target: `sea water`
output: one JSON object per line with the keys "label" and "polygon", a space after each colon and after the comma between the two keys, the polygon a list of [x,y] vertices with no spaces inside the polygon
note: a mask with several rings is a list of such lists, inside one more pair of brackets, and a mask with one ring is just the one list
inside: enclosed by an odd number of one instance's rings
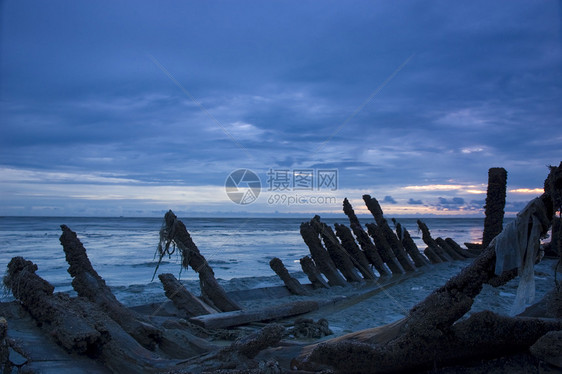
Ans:
{"label": "sea water", "polygon": [[[162,219],[158,218],[5,217],[0,217],[0,268],[3,274],[10,259],[15,256],[21,256],[34,262],[38,267],[38,274],[55,286],[56,291],[72,293],[71,278],[67,271],[68,266],[59,238],[61,233],[60,225],[65,224],[75,231],[87,250],[87,254],[94,268],[112,289],[118,298],[127,304],[139,304],[165,298],[158,278],[152,279],[158,260],[155,256]],[[299,259],[310,253],[300,235],[299,228],[304,218],[180,218],[185,224],[193,240],[214,270],[216,276],[227,289],[268,286],[282,284],[268,265],[273,257],[279,257],[291,273],[301,271]],[[424,218],[433,237],[451,237],[459,243],[481,241],[483,226],[483,218]],[[171,273],[185,281],[188,288],[197,288],[197,275],[192,269],[182,270],[178,253],[162,259],[158,273]],[[417,228],[416,219],[397,219],[408,230],[421,251],[425,246]],[[335,222],[347,224],[347,217],[322,219],[326,223],[333,226]],[[0,301],[14,300],[6,291],[0,297]],[[374,222],[373,219],[360,218],[362,223]],[[307,278],[300,272],[300,279]]]}

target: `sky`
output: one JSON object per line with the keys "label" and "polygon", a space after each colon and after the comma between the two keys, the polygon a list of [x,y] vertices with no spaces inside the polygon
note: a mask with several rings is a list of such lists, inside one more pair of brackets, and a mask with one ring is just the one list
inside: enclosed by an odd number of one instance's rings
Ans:
{"label": "sky", "polygon": [[170,208],[179,215],[213,216],[341,214],[341,200],[347,196],[358,213],[367,213],[360,196],[367,193],[380,201],[386,214],[401,216],[434,215],[483,216],[489,167],[504,167],[508,172],[506,213],[511,216],[540,193],[550,165],[558,165],[562,159],[562,6],[560,1],[165,1],[22,1],[0,2],[0,215],[87,216],[159,216]]}

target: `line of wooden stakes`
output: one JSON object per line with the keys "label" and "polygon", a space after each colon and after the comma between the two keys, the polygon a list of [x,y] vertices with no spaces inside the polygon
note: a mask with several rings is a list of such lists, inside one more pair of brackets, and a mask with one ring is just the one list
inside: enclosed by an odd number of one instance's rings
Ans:
{"label": "line of wooden stakes", "polygon": [[[333,286],[344,286],[349,282],[358,282],[377,279],[377,275],[383,277],[414,272],[418,268],[438,263],[477,257],[478,251],[464,249],[451,238],[433,238],[426,224],[420,220],[417,221],[424,242],[427,246],[422,254],[407,230],[396,220],[392,219],[396,232],[392,229],[384,217],[382,208],[377,200],[369,195],[364,195],[363,200],[375,219],[375,223],[367,223],[364,230],[347,198],[343,202],[343,210],[350,222],[349,227],[338,223],[334,225],[335,231],[317,215],[309,221],[301,224],[300,231],[302,237],[309,249],[310,255],[300,259],[301,266],[314,288],[327,288]],[[309,291],[296,279],[290,275],[279,258],[275,258],[270,261],[270,266],[294,295],[308,295]]]}

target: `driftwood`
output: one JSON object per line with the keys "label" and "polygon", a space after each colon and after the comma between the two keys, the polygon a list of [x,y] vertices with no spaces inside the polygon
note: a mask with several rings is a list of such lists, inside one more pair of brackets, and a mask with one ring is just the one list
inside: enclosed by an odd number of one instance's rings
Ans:
{"label": "driftwood", "polygon": [[406,272],[415,271],[415,266],[408,256],[402,244],[388,224],[387,220],[384,218],[382,209],[377,200],[369,195],[363,195],[363,199],[367,207],[374,217],[377,224],[381,229],[382,234],[385,238],[402,267]]}
{"label": "driftwood", "polygon": [[326,250],[323,246],[321,242],[318,234],[312,226],[310,222],[303,222],[300,227],[300,232],[303,239],[307,245],[318,270],[325,275],[330,286],[346,286],[347,284],[345,280],[339,272],[338,272],[336,267]]}
{"label": "driftwood", "polygon": [[422,239],[427,246],[443,261],[453,261],[453,259],[444,249],[440,247],[432,237],[428,228],[426,224],[420,220],[417,220],[418,227],[422,232]]}
{"label": "driftwood", "polygon": [[384,261],[379,254],[376,247],[371,241],[368,234],[363,229],[352,207],[347,198],[344,198],[343,205],[343,210],[350,222],[350,227],[354,234],[360,247],[369,261],[375,268],[381,277],[391,275],[391,271],[384,265]]}
{"label": "driftwood", "polygon": [[457,260],[463,260],[467,258],[460,253],[459,253],[452,247],[442,238],[441,237],[437,237],[436,239],[435,237],[435,242],[447,253],[454,259]]}
{"label": "driftwood", "polygon": [[56,341],[69,351],[100,358],[108,368],[116,372],[144,373],[148,370],[174,365],[174,361],[164,360],[155,354],[147,350],[128,334],[112,319],[107,316],[97,305],[82,297],[72,299],[68,295],[59,293],[53,294],[54,287],[36,274],[37,266],[21,257],[15,257],[9,262],[7,274],[4,278],[4,283],[29,312]]}
{"label": "driftwood", "polygon": [[229,346],[213,353],[190,360],[174,369],[173,373],[203,373],[226,374],[250,374],[281,373],[282,371],[278,363],[274,360],[269,360],[266,362],[257,362],[257,360],[253,360],[263,349],[277,345],[281,340],[285,333],[285,328],[278,324],[273,323],[266,326],[260,330],[248,336],[238,339]]}
{"label": "driftwood", "polygon": [[[329,367],[340,373],[379,373],[417,371],[450,364],[467,362],[526,350],[540,337],[549,331],[562,329],[562,321],[536,318],[519,318],[502,317],[490,312],[478,313],[463,321],[456,322],[471,309],[474,299],[480,292],[485,283],[498,287],[516,276],[516,271],[505,272],[499,276],[495,275],[496,249],[492,243],[467,267],[411,309],[407,317],[390,325],[354,333],[304,348],[301,354],[292,364],[299,369],[317,370]],[[545,193],[532,204],[543,204],[536,209],[546,209],[547,222],[540,222],[542,234],[546,233],[553,217],[553,196],[560,196],[562,188],[562,169],[552,168],[545,186]],[[556,188],[546,188],[552,184]]]}
{"label": "driftwood", "polygon": [[178,310],[184,312],[187,317],[191,317],[208,314],[215,313],[218,312],[213,309],[200,300],[185,288],[176,278],[173,274],[165,273],[158,276],[163,285],[167,297],[171,300]]}
{"label": "driftwood", "polygon": [[365,255],[360,249],[356,243],[354,239],[353,235],[350,229],[346,226],[335,223],[336,235],[340,240],[342,246],[353,259],[356,267],[361,273],[365,279],[377,279],[370,267],[369,261],[367,259]]}
{"label": "driftwood", "polygon": [[158,251],[161,260],[164,255],[170,253],[169,249],[172,244],[178,247],[181,252],[183,269],[190,267],[199,275],[202,298],[209,304],[224,312],[228,311],[241,310],[240,306],[228,297],[225,291],[218,283],[210,266],[195,244],[182,221],[178,220],[175,214],[170,210],[165,215],[164,220],[164,224],[160,232],[160,243],[158,247]]}
{"label": "driftwood", "polygon": [[62,233],[60,237],[60,242],[63,247],[67,261],[69,265],[68,272],[73,278],[72,283],[73,287],[79,295],[85,297],[96,304],[134,338],[145,347],[152,349],[158,344],[162,337],[161,331],[139,314],[127,308],[117,300],[105,282],[99,275],[92,266],[86,254],[86,250],[77,236],[78,235],[65,225],[61,225]]}
{"label": "driftwood", "polygon": [[430,260],[432,264],[435,264],[445,262],[438,256],[436,252],[431,249],[430,247],[426,247],[423,252],[424,252],[425,256]]}
{"label": "driftwood", "polygon": [[367,223],[366,226],[369,234],[373,239],[376,248],[380,256],[390,269],[393,274],[402,274],[406,272],[402,267],[400,263],[395,256],[390,245],[387,241],[381,229],[377,224]]}
{"label": "driftwood", "polygon": [[275,257],[269,262],[270,266],[274,271],[280,278],[284,283],[291,293],[297,295],[311,295],[303,286],[299,281],[290,275],[283,263],[279,258]]}
{"label": "driftwood", "polygon": [[303,271],[307,276],[311,283],[314,288],[329,288],[328,283],[324,279],[318,270],[312,259],[308,256],[305,256],[299,260]]}
{"label": "driftwood", "polygon": [[467,258],[472,258],[477,257],[477,255],[467,250],[463,250],[461,246],[455,241],[451,238],[447,238],[446,237],[445,242],[458,253]]}
{"label": "driftwood", "polygon": [[418,248],[413,240],[410,235],[407,229],[403,227],[399,222],[395,222],[397,236],[402,239],[401,241],[404,248],[413,260],[416,267],[420,267],[431,264],[431,262],[421,254]]}
{"label": "driftwood", "polygon": [[271,320],[293,316],[310,312],[319,309],[319,303],[314,301],[297,301],[255,310],[248,310],[228,312],[198,316],[190,319],[191,322],[209,329],[226,328],[234,326],[242,325],[254,322]]}
{"label": "driftwood", "polygon": [[320,221],[320,217],[316,215],[311,221],[311,225],[322,238],[325,246],[336,267],[339,269],[348,282],[359,282],[363,279],[357,274],[353,260],[341,245],[331,228],[324,223]]}
{"label": "driftwood", "polygon": [[369,261],[375,268],[381,277],[389,276],[393,273],[387,266],[379,253],[377,248],[371,240],[367,232],[365,232],[361,226],[352,223],[350,226],[357,239],[357,241],[363,252]]}
{"label": "driftwood", "polygon": [[492,240],[495,237],[502,231],[503,227],[504,210],[506,198],[507,171],[503,168],[490,168],[488,172],[488,183],[485,210],[485,217],[482,244],[482,248],[486,248]]}
{"label": "driftwood", "polygon": [[221,354],[235,352],[248,358],[254,358],[259,352],[268,347],[273,346],[279,342],[283,336],[285,330],[281,325],[275,324],[270,324],[256,333],[244,338],[242,338],[236,341],[229,347],[222,350]]}

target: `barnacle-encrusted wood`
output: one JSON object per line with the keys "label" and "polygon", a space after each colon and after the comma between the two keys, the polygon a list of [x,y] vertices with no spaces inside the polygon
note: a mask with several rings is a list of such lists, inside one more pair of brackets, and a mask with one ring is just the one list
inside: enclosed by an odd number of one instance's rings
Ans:
{"label": "barnacle-encrusted wood", "polygon": [[224,290],[218,283],[215,277],[212,269],[193,241],[183,222],[177,219],[177,216],[170,210],[165,214],[163,226],[160,231],[160,241],[157,250],[159,257],[159,264],[164,256],[172,254],[174,250],[170,251],[170,245],[173,248],[177,247],[180,251],[182,262],[182,267],[186,269],[190,267],[199,275],[201,291],[203,299],[209,304],[224,312],[238,310],[242,308],[228,296]]}
{"label": "barnacle-encrusted wood", "polygon": [[[304,348],[292,364],[299,369],[316,370],[331,368],[340,373],[384,373],[426,370],[436,366],[460,363],[524,351],[549,331],[562,329],[562,319],[547,320],[538,318],[505,317],[486,311],[475,314],[463,321],[457,322],[470,310],[475,298],[486,283],[496,286],[503,284],[515,276],[517,272],[509,271],[496,277],[495,270],[496,255],[493,241],[470,265],[411,309],[406,317],[392,324],[350,334]],[[558,168],[552,167],[545,184],[545,193],[532,202],[546,215],[548,222],[540,222],[542,234],[548,231],[555,211],[562,200],[562,162]]]}

